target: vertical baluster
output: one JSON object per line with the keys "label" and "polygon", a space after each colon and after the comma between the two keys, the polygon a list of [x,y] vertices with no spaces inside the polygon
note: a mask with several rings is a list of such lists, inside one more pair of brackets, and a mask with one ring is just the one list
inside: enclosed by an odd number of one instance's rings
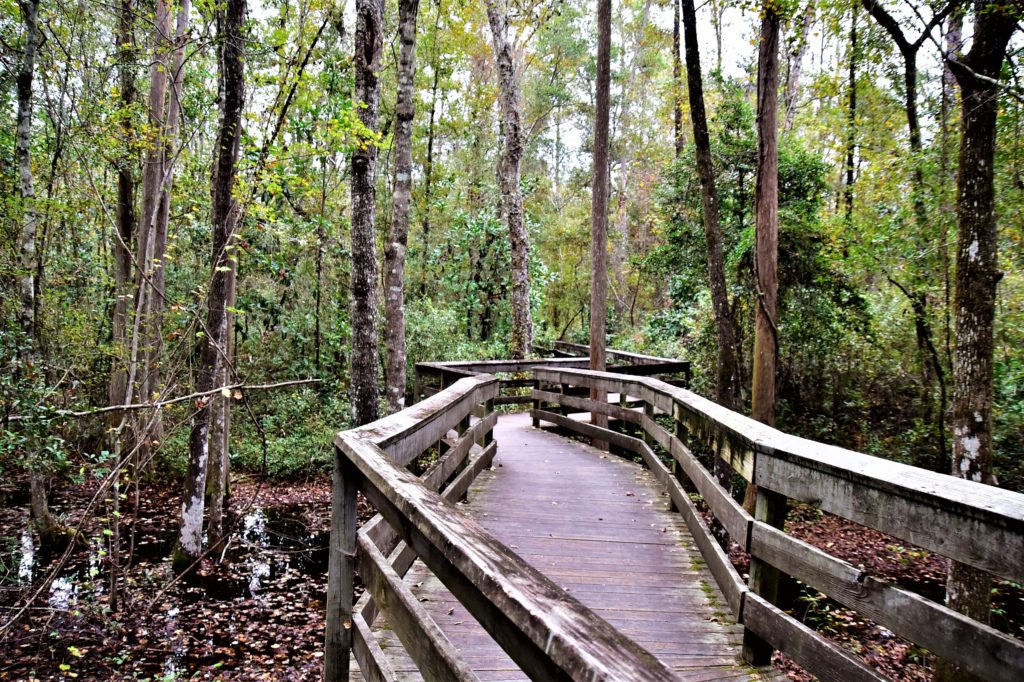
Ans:
{"label": "vertical baluster", "polygon": [[352,643],[353,575],[356,546],[356,509],[357,491],[355,469],[345,454],[335,449],[332,484],[331,526],[325,636],[324,682],[341,682],[349,679],[349,666]]}

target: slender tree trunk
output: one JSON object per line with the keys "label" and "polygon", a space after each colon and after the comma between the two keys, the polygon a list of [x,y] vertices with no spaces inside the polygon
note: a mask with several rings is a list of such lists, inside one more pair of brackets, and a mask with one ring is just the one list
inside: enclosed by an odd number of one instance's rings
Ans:
{"label": "slender tree trunk", "polygon": [[[198,393],[212,390],[226,350],[226,307],[231,253],[228,247],[238,207],[233,195],[241,136],[242,115],[244,104],[244,76],[246,0],[228,0],[220,20],[220,74],[222,97],[221,119],[214,151],[214,160],[211,181],[211,220],[213,231],[213,242],[207,316],[196,386]],[[176,573],[186,570],[202,555],[202,529],[210,427],[210,399],[199,404],[193,419],[189,442],[189,462],[181,514],[181,528],[173,562]]]}
{"label": "slender tree trunk", "polygon": [[[136,230],[134,156],[130,150],[135,137],[135,130],[131,116],[127,114],[135,103],[136,93],[134,62],[136,51],[134,45],[134,0],[121,0],[117,38],[119,84],[121,105],[125,113],[122,124],[124,155],[116,161],[118,181],[116,217],[116,232],[112,247],[114,271],[114,288],[115,298],[112,317],[112,341],[115,352],[107,399],[111,405],[121,404],[124,399],[128,372],[125,353],[128,342],[129,310],[131,298],[132,257],[131,248]],[[121,415],[113,412],[107,424],[114,428],[121,420]],[[115,434],[114,438],[122,439],[125,434]]]}
{"label": "slender tree trunk", "polygon": [[[158,275],[161,264],[158,258],[156,233],[165,165],[166,97],[171,48],[170,12],[167,0],[156,0],[152,38],[152,57],[148,106],[149,141],[143,167],[143,187],[141,220],[136,244],[138,269],[136,275],[137,295],[142,301],[140,308],[143,316],[142,329],[146,344],[138,394],[144,400],[150,400],[159,389],[159,359],[151,344],[160,342],[154,309],[162,289],[157,292],[158,281],[162,281],[162,273]],[[155,420],[151,414],[140,412],[137,416],[137,430],[139,441],[136,453],[136,462],[143,463],[150,461]]]}
{"label": "slender tree trunk", "polygon": [[845,170],[844,205],[845,210],[844,217],[847,226],[851,226],[854,201],[854,196],[857,112],[857,88],[856,83],[857,75],[856,71],[858,54],[857,39],[857,9],[855,5],[851,9],[851,15],[848,69],[848,98],[847,121],[846,160]]}
{"label": "slender tree trunk", "polygon": [[787,132],[791,131],[795,116],[799,91],[799,83],[804,59],[809,46],[809,35],[815,20],[815,6],[810,0],[803,11],[803,17],[800,32],[797,36],[795,50],[791,51],[789,67],[783,99],[785,114],[784,130]]}
{"label": "slender tree trunk", "polygon": [[[675,152],[676,159],[680,157],[685,146],[683,129],[682,98],[682,68],[680,34],[680,0],[672,0],[674,13],[673,34],[673,109]],[[688,54],[688,71],[690,67]]]}
{"label": "slender tree trunk", "polygon": [[[373,143],[359,146],[351,156],[352,248],[352,304],[351,319],[353,331],[352,349],[351,398],[355,425],[360,425],[377,420],[379,412],[377,313],[377,283],[375,207],[375,183],[377,148]],[[362,123],[370,130],[377,130],[379,113],[379,74],[382,48],[382,0],[356,0],[355,61],[355,97]]]}
{"label": "slender tree trunk", "polygon": [[[24,32],[23,51],[17,74],[17,117],[15,161],[17,167],[21,208],[21,229],[19,241],[18,284],[19,297],[18,322],[24,337],[24,348],[20,353],[18,370],[30,374],[40,371],[35,366],[39,344],[37,335],[36,302],[38,295],[36,240],[39,222],[31,163],[33,84],[36,58],[40,40],[39,25],[39,0],[19,0]],[[29,465],[30,483],[30,503],[32,520],[43,544],[52,544],[60,528],[49,511],[46,494],[45,462],[36,461]]]}
{"label": "slender tree trunk", "polygon": [[[770,2],[764,6],[759,51],[757,104],[758,148],[755,200],[756,238],[755,252],[756,310],[752,388],[752,417],[770,426],[775,424],[776,382],[776,368],[778,349],[777,316],[778,187],[777,120],[778,62],[778,44],[780,17]],[[756,493],[756,486],[749,484],[743,506],[752,512]]]}
{"label": "slender tree trunk", "polygon": [[406,380],[406,363],[404,285],[405,260],[408,238],[412,177],[412,126],[414,114],[414,95],[416,28],[419,0],[399,0],[399,30],[401,45],[397,77],[396,121],[394,134],[395,164],[392,220],[391,231],[385,251],[385,305],[387,357],[386,368],[387,401],[390,413],[401,410],[405,404]]}
{"label": "slender tree trunk", "polygon": [[512,46],[508,39],[508,18],[505,0],[487,0],[487,10],[492,36],[492,43],[498,77],[499,99],[503,122],[504,148],[498,171],[503,199],[503,207],[509,230],[512,250],[512,336],[509,353],[513,359],[522,359],[530,355],[533,339],[533,326],[530,306],[529,239],[524,220],[522,192],[520,186],[520,171],[523,152],[523,135],[521,121],[521,99],[519,75],[516,70]]}
{"label": "slender tree trunk", "polygon": [[691,118],[696,156],[696,163],[701,185],[709,280],[717,332],[718,352],[717,363],[716,401],[730,409],[737,409],[739,387],[736,336],[726,288],[723,242],[714,168],[705,109],[694,0],[681,0],[685,39],[686,68]]}
{"label": "slender tree trunk", "polygon": [[[231,409],[232,395],[214,395],[211,399],[211,419],[207,487],[210,508],[209,512],[208,535],[210,546],[217,546],[224,539],[225,519],[229,497]],[[214,385],[226,386],[234,382],[233,361],[233,326],[234,316],[229,310],[235,306],[237,275],[237,260],[232,259],[228,266],[226,289],[225,333],[224,342],[225,353],[218,369],[217,378]],[[237,226],[233,224],[231,234]]]}
{"label": "slender tree trunk", "polygon": [[[607,267],[607,250],[609,175],[610,63],[611,25],[611,0],[598,0],[598,47],[595,104],[591,221],[592,225],[591,254],[591,283],[589,365],[591,370],[602,371],[606,370],[606,321],[608,272]],[[592,413],[592,420],[595,425],[606,427],[608,423],[606,415]],[[606,397],[604,391],[591,389],[591,399],[603,401]],[[600,447],[608,447],[603,443],[594,443]]]}
{"label": "slender tree trunk", "polygon": [[[998,239],[994,200],[994,164],[999,86],[998,79],[1010,37],[1022,13],[1020,5],[1002,5],[992,0],[983,0],[975,5],[974,40],[971,51],[961,60],[950,64],[961,89],[961,136],[957,209],[958,225],[955,304],[956,346],[954,357],[953,436],[953,475],[995,485],[992,468],[993,336],[997,284],[1001,277],[997,256]],[[991,576],[966,565],[952,561],[947,582],[947,605],[985,624],[990,618]],[[961,679],[945,665],[936,679]]]}

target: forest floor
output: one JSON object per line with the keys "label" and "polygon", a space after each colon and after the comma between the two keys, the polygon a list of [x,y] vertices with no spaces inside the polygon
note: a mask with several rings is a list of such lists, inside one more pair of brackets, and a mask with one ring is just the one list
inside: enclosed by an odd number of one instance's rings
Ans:
{"label": "forest floor", "polygon": [[[20,486],[0,488],[0,626],[24,606],[26,597],[38,593],[14,627],[0,639],[0,680],[318,680],[320,675],[329,524],[329,483],[325,478],[287,484],[273,484],[242,480],[234,485],[232,532],[226,550],[205,559],[192,582],[173,582],[168,559],[175,539],[179,492],[165,487],[143,488],[135,505],[135,491],[129,491],[122,514],[123,561],[130,561],[124,574],[120,610],[111,614],[103,518],[91,519],[83,525],[83,540],[47,585],[46,581],[61,558],[41,555],[27,526],[27,495]],[[888,537],[808,508],[795,508],[786,527],[793,534],[865,569],[940,600],[947,567],[943,559],[901,544]],[[805,592],[794,598],[794,613],[804,621],[841,642],[895,681],[931,679],[931,655],[814,592]],[[1024,627],[1024,589],[1001,584],[995,606],[1003,628],[1021,635]],[[76,525],[96,487],[94,483],[70,487],[52,503],[55,511],[70,525]],[[812,679],[791,662],[780,658],[776,663],[794,680]],[[745,556],[732,552],[739,571],[746,572]],[[359,514],[365,519],[371,510],[361,505]]]}

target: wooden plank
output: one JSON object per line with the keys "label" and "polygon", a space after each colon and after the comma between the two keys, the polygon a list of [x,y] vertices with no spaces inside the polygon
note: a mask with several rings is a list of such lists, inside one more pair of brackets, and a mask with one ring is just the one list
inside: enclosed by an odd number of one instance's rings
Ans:
{"label": "wooden plank", "polygon": [[[947,556],[1017,582],[1024,582],[1024,495],[791,436],[722,407],[691,392],[652,378],[624,378],[605,373],[565,368],[536,370],[535,376],[546,381],[626,391],[664,410],[666,406],[693,437],[709,445],[713,453],[729,462],[744,477],[788,497],[818,504],[824,509]],[[755,477],[754,454],[758,459]]]}
{"label": "wooden plank", "polygon": [[555,413],[544,410],[531,410],[531,416],[535,419],[540,419],[599,441],[607,442],[617,446],[629,449],[635,439],[620,433],[599,427]]}
{"label": "wooden plank", "polygon": [[479,473],[490,466],[497,450],[497,441],[492,441],[473,461],[471,465],[463,471],[459,475],[443,492],[443,498],[453,502],[464,497]]}
{"label": "wooden plank", "polygon": [[639,424],[642,416],[636,411],[602,401],[593,400],[589,398],[579,397],[550,391],[534,390],[532,394],[533,399],[573,408],[583,412],[594,412],[635,424]]}
{"label": "wooden plank", "polygon": [[531,402],[531,397],[527,395],[521,396],[499,396],[494,399],[494,405],[514,405],[527,404]]}
{"label": "wooden plank", "polygon": [[427,489],[410,473],[394,465],[380,449],[345,432],[335,439],[361,475],[362,491],[394,527],[402,528],[404,538],[434,572],[529,675],[541,679],[632,678],[640,672],[651,682],[674,679],[672,672],[649,653],[625,637],[501,544],[474,522],[464,517],[455,508]]}
{"label": "wooden plank", "polygon": [[666,487],[676,508],[680,511],[693,538],[735,617],[739,619],[744,593],[748,590],[729,559],[716,540],[693,503],[674,477],[648,446],[641,441],[637,441],[640,446],[639,450],[649,468],[654,472],[660,483]]}
{"label": "wooden plank", "polygon": [[401,411],[349,432],[362,439],[375,444],[387,452],[401,465],[406,465],[439,440],[469,414],[475,406],[498,395],[498,378],[485,376],[474,376],[461,379],[451,386]]}
{"label": "wooden plank", "polygon": [[838,645],[826,639],[752,592],[748,592],[744,597],[743,619],[744,624],[777,649],[785,653],[809,672],[824,680],[861,681],[882,681],[886,679]]}
{"label": "wooden plank", "polygon": [[421,477],[427,487],[432,490],[437,491],[446,483],[467,458],[473,445],[480,442],[485,433],[492,430],[497,421],[497,414],[493,412],[486,417],[478,421],[457,441],[455,445],[430,467]]}
{"label": "wooden plank", "polygon": [[349,459],[336,449],[333,461],[331,508],[331,530],[329,542],[329,559],[325,625],[325,647],[323,679],[327,682],[341,682],[348,679],[352,645],[353,574],[356,545],[356,516],[358,472]]}
{"label": "wooden plank", "polygon": [[366,682],[397,682],[397,677],[387,657],[379,645],[363,615],[356,613],[353,617],[353,656],[357,663],[359,671]]}
{"label": "wooden plank", "polygon": [[478,680],[470,666],[462,660],[458,652],[376,547],[365,535],[361,533],[358,544],[358,556],[360,575],[377,603],[385,605],[384,609],[389,624],[399,637],[406,650],[416,663],[425,680],[443,682],[447,680],[472,681]]}
{"label": "wooden plank", "polygon": [[819,507],[824,510],[897,537],[915,545],[1017,582],[1024,582],[1024,496],[995,488],[854,453],[848,462],[827,461],[823,458],[780,456],[759,456],[756,479],[757,484]]}
{"label": "wooden plank", "polygon": [[751,553],[787,573],[937,655],[987,680],[1009,682],[1024,679],[1024,643],[935,602],[877,579],[847,563],[763,523],[757,522],[753,527]]}

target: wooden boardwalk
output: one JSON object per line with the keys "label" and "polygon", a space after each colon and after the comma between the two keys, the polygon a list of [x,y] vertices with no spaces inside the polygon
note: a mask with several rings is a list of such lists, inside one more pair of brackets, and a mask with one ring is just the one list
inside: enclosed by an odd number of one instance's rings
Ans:
{"label": "wooden boardwalk", "polygon": [[[740,659],[741,634],[679,515],[668,511],[668,499],[645,468],[560,435],[532,428],[527,413],[502,416],[494,431],[499,446],[493,469],[480,475],[462,509],[509,547],[634,641],[656,655],[686,680],[762,679]],[[417,597],[482,680],[522,680],[527,678],[465,609],[419,561],[406,577]],[[389,627],[378,621],[374,628],[400,679],[422,679]]]}

